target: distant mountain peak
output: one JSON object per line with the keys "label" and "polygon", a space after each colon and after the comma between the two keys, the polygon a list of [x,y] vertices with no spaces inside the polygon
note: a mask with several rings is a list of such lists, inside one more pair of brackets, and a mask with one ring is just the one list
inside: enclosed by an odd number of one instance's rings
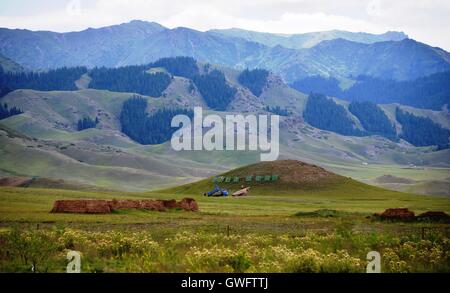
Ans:
{"label": "distant mountain peak", "polygon": [[407,39],[410,37],[402,31],[387,31],[387,32],[383,34],[389,36],[392,38],[398,37],[400,40]]}
{"label": "distant mountain peak", "polygon": [[338,47],[340,48],[345,47],[349,47],[356,48],[360,47],[360,48],[369,46],[370,44],[361,43],[349,40],[342,38],[335,38],[337,39],[326,40],[322,41],[316,45],[311,48],[313,49],[317,48]]}
{"label": "distant mountain peak", "polygon": [[156,28],[163,29],[167,29],[167,28],[160,24],[156,22],[145,21],[141,20],[133,20],[131,21],[126,23],[122,23],[121,26],[136,27],[141,27],[139,28],[146,27]]}
{"label": "distant mountain peak", "polygon": [[124,30],[131,31],[140,31],[146,33],[153,33],[161,31],[168,29],[156,22],[151,22],[139,20],[132,20],[132,21],[115,25],[107,26],[98,28],[94,28],[90,27],[84,31],[76,32],[70,32],[73,33],[93,32],[112,31],[120,31]]}
{"label": "distant mountain peak", "polygon": [[167,29],[167,28],[160,24],[156,22],[145,21],[141,20],[131,20],[130,22],[119,24],[122,26],[135,26],[133,27],[140,26],[146,26],[157,27]]}
{"label": "distant mountain peak", "polygon": [[257,42],[270,47],[274,47],[278,45],[292,49],[298,49],[311,48],[325,40],[334,40],[340,38],[359,43],[370,44],[385,41],[400,41],[408,37],[404,32],[390,31],[380,34],[374,34],[362,32],[352,32],[340,30],[321,31],[297,34],[278,34],[252,31],[238,28],[230,28],[232,29],[212,30],[208,32],[223,35],[230,37],[238,37],[250,41]]}
{"label": "distant mountain peak", "polygon": [[156,24],[160,25],[159,24],[155,22],[151,22],[142,20],[134,19],[136,20],[132,20],[127,23],[130,24]]}
{"label": "distant mountain peak", "polygon": [[182,27],[177,27],[171,30],[174,30],[172,31],[187,32],[200,32],[198,31],[197,30],[186,27],[180,26]]}

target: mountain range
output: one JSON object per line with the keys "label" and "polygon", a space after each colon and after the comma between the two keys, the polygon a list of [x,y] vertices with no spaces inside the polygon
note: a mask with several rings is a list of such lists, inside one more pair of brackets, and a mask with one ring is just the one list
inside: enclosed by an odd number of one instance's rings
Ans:
{"label": "mountain range", "polygon": [[[227,113],[275,113],[281,115],[281,158],[296,159],[321,165],[339,174],[352,177],[362,181],[395,189],[431,194],[450,194],[449,150],[445,144],[445,136],[450,131],[449,96],[447,77],[450,69],[449,52],[409,39],[404,33],[390,32],[380,35],[335,31],[293,35],[267,34],[236,29],[201,32],[187,28],[169,29],[153,22],[134,21],[120,25],[69,33],[0,29],[0,88],[2,92],[0,107],[5,118],[0,121],[0,176],[18,176],[63,179],[74,184],[93,185],[97,187],[128,190],[144,190],[188,182],[256,161],[259,156],[251,152],[174,152],[167,141],[156,145],[143,145],[125,133],[121,121],[123,105],[137,95],[148,105],[143,111],[145,117],[165,108],[189,108],[200,106],[219,115]],[[162,57],[188,56],[196,58],[181,64],[171,59],[155,62]],[[351,102],[365,100],[359,93],[366,92],[367,99],[375,104],[353,105],[357,112],[352,111]],[[242,77],[244,68],[263,68],[269,71],[246,71],[246,81]],[[310,90],[326,94],[329,98],[309,95]],[[77,127],[84,120],[91,122],[88,129]],[[387,132],[380,131],[375,125],[382,120]],[[219,107],[215,95],[220,92],[227,101],[220,100]],[[440,143],[426,132],[438,133]],[[421,128],[418,136],[413,129],[423,124],[428,126]],[[376,109],[376,115],[367,115],[367,109]],[[404,90],[405,85],[416,85],[412,90]],[[21,110],[10,116],[13,106]],[[78,67],[49,70],[63,67]],[[356,96],[347,97],[349,92]]]}
{"label": "mountain range", "polygon": [[372,34],[361,32],[354,33],[346,31],[336,30],[298,34],[277,34],[251,31],[237,28],[233,28],[231,29],[221,29],[209,30],[211,32],[227,36],[240,38],[263,44],[270,47],[274,47],[280,45],[287,48],[296,49],[310,48],[325,40],[344,39],[355,42],[369,44],[386,41],[400,41],[409,37],[405,33],[401,32],[390,31],[382,34]]}
{"label": "mountain range", "polygon": [[59,33],[43,31],[0,29],[0,54],[32,70],[78,66],[97,67],[101,66],[112,67],[150,63],[162,57],[190,56],[200,61],[241,69],[258,67],[267,69],[279,75],[288,83],[311,75],[332,76],[345,83],[362,74],[380,78],[403,80],[409,80],[443,71],[450,70],[450,56],[448,52],[407,38],[405,34],[398,32],[390,32],[380,35],[338,31],[322,32],[288,36],[237,30],[213,30],[204,32],[182,27],[170,29],[153,22],[134,21],[124,24],[96,29],[89,29],[79,32]]}
{"label": "mountain range", "polygon": [[[188,182],[222,172],[227,169],[255,162],[260,158],[258,152],[205,152],[176,152],[171,149],[169,141],[154,145],[144,145],[130,138],[123,130],[122,112],[125,102],[136,96],[135,92],[118,87],[119,92],[109,91],[101,87],[97,89],[90,88],[99,72],[74,70],[81,75],[75,82],[78,90],[59,90],[41,91],[30,89],[16,89],[1,99],[1,103],[20,108],[23,112],[0,121],[0,176],[17,176],[62,179],[72,184],[92,185],[103,188],[131,190],[144,190]],[[286,113],[281,119],[280,148],[281,158],[297,159],[323,166],[340,174],[382,186],[388,183],[390,188],[405,190],[420,188],[420,192],[435,194],[448,194],[449,149],[437,150],[434,146],[416,147],[403,140],[396,141],[379,135],[351,136],[339,134],[339,128],[324,130],[313,126],[304,120],[304,113],[308,108],[308,101],[315,99],[291,88],[276,75],[269,74],[257,96],[242,83],[241,72],[231,68],[197,63],[201,74],[217,71],[224,73],[224,84],[212,89],[215,93],[222,87],[234,87],[233,97],[224,111],[218,111],[209,106],[207,92],[208,88],[202,89],[194,77],[186,77],[189,68],[177,65],[178,75],[165,64],[174,64],[173,60],[155,62],[159,67],[142,67],[151,78],[155,73],[173,75],[163,92],[154,97],[139,95],[148,104],[144,110],[149,116],[159,110],[200,106],[222,116],[228,113],[267,113],[278,107]],[[401,135],[403,126],[396,118],[396,108],[422,118],[444,129],[450,129],[450,117],[448,112],[419,109],[395,104],[378,105],[380,110]],[[334,98],[330,109],[338,108],[348,120],[332,117],[336,126],[345,123],[361,133],[367,130],[360,119],[350,111],[348,102]],[[88,117],[99,122],[86,129],[77,129],[77,122]],[[120,75],[135,67],[112,71],[115,77],[106,86],[121,82]],[[383,182],[384,175],[392,175],[401,183],[408,179],[408,184],[395,185],[397,181]],[[108,75],[109,71],[105,68],[100,73]],[[63,79],[64,69],[57,72]],[[215,76],[205,75],[206,80]],[[423,171],[426,165],[427,171],[424,176]]]}

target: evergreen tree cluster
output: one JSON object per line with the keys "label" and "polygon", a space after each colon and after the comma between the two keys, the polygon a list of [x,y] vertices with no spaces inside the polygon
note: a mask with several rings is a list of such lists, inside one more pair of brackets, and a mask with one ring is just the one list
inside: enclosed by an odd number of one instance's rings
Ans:
{"label": "evergreen tree cluster", "polygon": [[7,104],[1,104],[0,102],[0,120],[3,119],[5,119],[12,116],[18,115],[23,113],[23,111],[21,109],[14,107],[10,109],[9,109]]}
{"label": "evergreen tree cluster", "polygon": [[94,128],[96,127],[99,122],[98,116],[94,121],[92,118],[88,117],[84,117],[84,118],[79,120],[77,124],[77,130],[80,131],[87,129]]}
{"label": "evergreen tree cluster", "polygon": [[369,102],[351,102],[349,106],[349,111],[358,118],[365,130],[371,135],[380,135],[386,137],[390,139],[396,139],[396,135],[397,135],[395,127],[391,122],[385,113],[380,107],[373,103]]}
{"label": "evergreen tree cluster", "polygon": [[444,104],[450,104],[450,71],[438,73],[411,81],[401,81],[378,79],[365,76],[360,76],[357,81],[345,94],[349,100],[370,100],[376,103],[390,103],[395,102],[419,108],[424,108],[429,109],[440,110]]}
{"label": "evergreen tree cluster", "polygon": [[75,83],[81,76],[87,72],[86,67],[81,67],[65,68],[50,70],[46,72],[4,72],[2,68],[0,68],[0,89],[2,96],[13,90],[20,89],[30,89],[42,91],[52,91],[56,90],[61,91],[72,91],[77,89]]}
{"label": "evergreen tree cluster", "polygon": [[328,96],[342,98],[344,93],[341,89],[338,80],[334,78],[328,77],[316,76],[312,76],[293,82],[291,86],[301,92],[309,94],[310,93],[322,93]]}
{"label": "evergreen tree cluster", "polygon": [[243,71],[242,71],[238,78],[239,83],[249,89],[254,95],[258,97],[261,95],[264,88],[267,84],[267,79],[269,75],[269,71],[262,69],[257,69],[251,70],[247,69]]}
{"label": "evergreen tree cluster", "polygon": [[194,113],[190,110],[182,109],[161,109],[149,116],[146,111],[148,105],[146,100],[140,97],[135,96],[124,102],[120,117],[122,132],[138,143],[145,145],[149,145],[160,144],[170,140],[173,134],[177,129],[171,127],[171,120],[177,115],[183,114],[192,118]]}
{"label": "evergreen tree cluster", "polygon": [[289,116],[291,113],[286,109],[284,109],[279,106],[272,107],[268,106],[266,107],[266,111],[280,116]]}
{"label": "evergreen tree cluster", "polygon": [[203,71],[207,73],[201,74],[196,60],[191,57],[175,57],[173,58],[163,58],[151,64],[150,67],[162,67],[175,76],[181,76],[190,79],[191,81],[189,88],[191,92],[195,89],[194,85],[196,86],[206,103],[210,108],[221,111],[225,110],[231,101],[233,100],[236,93],[236,89],[228,85],[223,72],[216,69],[212,70],[209,64],[205,64]]}
{"label": "evergreen tree cluster", "polygon": [[396,118],[398,122],[402,125],[402,131],[401,138],[416,146],[428,146],[435,145],[441,148],[445,148],[449,146],[450,130],[446,129],[435,123],[431,119],[423,117],[419,117],[407,112],[402,111],[401,109],[397,108],[396,111]]}
{"label": "evergreen tree cluster", "polygon": [[450,71],[447,71],[434,74],[411,81],[400,81],[375,78],[367,76],[358,76],[356,83],[346,90],[342,90],[339,85],[339,81],[333,78],[327,78],[318,76],[312,77],[308,77],[293,83],[292,87],[302,92],[308,93],[313,92],[319,92],[329,96],[337,97],[351,101],[370,101],[377,104],[386,103],[398,103],[415,107],[420,108],[439,110],[446,104],[450,104]]}
{"label": "evergreen tree cluster", "polygon": [[190,79],[192,79],[199,74],[199,69],[197,65],[197,61],[191,57],[187,57],[179,56],[181,57],[168,58],[164,58],[160,59],[152,64],[151,63],[151,67],[162,67],[164,68],[173,75],[178,76],[184,77]]}
{"label": "evergreen tree cluster", "polygon": [[361,136],[365,133],[357,128],[354,123],[347,114],[347,113],[344,107],[337,104],[332,100],[321,94],[310,94],[303,114],[305,121],[312,126],[317,128],[334,132],[344,135]]}
{"label": "evergreen tree cluster", "polygon": [[151,74],[146,72],[149,68],[149,66],[125,66],[127,67],[113,68],[104,68],[106,67],[92,69],[89,74],[92,79],[89,87],[94,89],[107,90],[115,92],[130,92],[155,97],[160,97],[170,84],[171,82],[171,78],[168,74],[162,73],[155,73]]}
{"label": "evergreen tree cluster", "polygon": [[[355,127],[354,123],[348,116],[343,106],[338,105],[332,100],[321,94],[311,94],[308,99],[304,113],[304,118],[306,122],[315,127],[321,129],[335,132],[344,135],[360,136],[373,135],[380,135],[393,140],[397,140],[398,138],[395,127],[390,121],[382,109],[375,104],[368,102],[352,102],[349,106],[349,111],[358,118],[365,130],[360,130]],[[450,130],[446,129],[435,123],[431,119],[424,117],[419,117],[398,108],[396,110],[396,119],[402,126],[401,138],[416,146],[430,146],[435,145],[441,148],[445,148],[449,147]]]}
{"label": "evergreen tree cluster", "polygon": [[9,93],[13,91],[14,90],[10,88],[6,85],[0,84],[0,98],[1,98],[5,96]]}
{"label": "evergreen tree cluster", "polygon": [[215,110],[222,111],[226,110],[231,101],[233,100],[236,93],[236,89],[228,85],[224,75],[221,71],[215,69],[210,72],[202,75],[198,75],[194,77],[193,81],[199,91],[204,99],[207,105],[211,108]]}

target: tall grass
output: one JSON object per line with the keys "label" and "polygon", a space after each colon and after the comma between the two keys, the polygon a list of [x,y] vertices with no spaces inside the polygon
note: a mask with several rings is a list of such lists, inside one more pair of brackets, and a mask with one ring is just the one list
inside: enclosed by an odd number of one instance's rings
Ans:
{"label": "tall grass", "polygon": [[194,232],[180,232],[166,238],[154,237],[149,231],[125,231],[111,230],[96,232],[79,229],[61,228],[22,230],[16,228],[3,230],[0,234],[0,272],[65,272],[65,257],[68,251],[73,250],[79,251],[82,256],[82,272],[89,272],[285,272],[332,273],[343,272],[348,273],[365,272],[367,252],[375,250],[380,251],[382,258],[382,272],[450,272],[450,239],[438,232],[430,233],[423,240],[415,234],[400,236],[387,233],[363,233],[353,232],[344,224],[329,233],[306,233],[299,235],[281,234],[277,235],[252,233],[227,235],[202,231]]}

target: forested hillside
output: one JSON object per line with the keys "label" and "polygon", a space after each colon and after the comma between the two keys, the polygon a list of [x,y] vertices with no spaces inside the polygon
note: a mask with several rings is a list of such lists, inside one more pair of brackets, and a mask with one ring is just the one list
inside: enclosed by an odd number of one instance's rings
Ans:
{"label": "forested hillside", "polygon": [[51,91],[55,90],[64,91],[69,91],[76,90],[75,81],[88,71],[85,67],[61,68],[60,69],[50,70],[46,72],[4,72],[0,66],[0,85],[2,89],[16,90],[17,89],[31,89],[43,91]]}
{"label": "forested hillside", "polygon": [[6,103],[4,104],[0,103],[0,120],[3,119],[16,115],[22,114],[23,112],[22,110],[15,107],[9,108],[7,104]]}
{"label": "forested hillside", "polygon": [[135,141],[141,144],[148,145],[160,144],[169,140],[177,129],[171,127],[171,122],[173,117],[180,114],[188,115],[189,117],[193,117],[193,113],[191,110],[181,109],[160,109],[150,116],[147,113],[147,101],[140,97],[136,96],[124,102],[120,117],[120,121],[123,132]]}
{"label": "forested hillside", "polygon": [[315,92],[319,92],[329,96],[337,97],[351,101],[370,101],[377,104],[384,103],[399,103],[419,108],[439,110],[446,104],[450,104],[450,71],[438,73],[411,81],[398,81],[386,79],[373,78],[368,76],[359,76],[355,84],[346,90],[342,90],[337,79],[318,76],[310,77],[296,81],[291,85],[296,89],[306,93]]}
{"label": "forested hillside", "polygon": [[425,146],[437,146],[440,148],[447,148],[449,144],[450,130],[446,129],[432,121],[430,118],[416,116],[408,112],[405,112],[398,108],[396,110],[396,120],[402,125],[402,132],[398,136],[395,127],[391,122],[384,111],[375,104],[368,102],[351,102],[348,109],[361,123],[363,130],[358,129],[352,119],[351,119],[343,106],[339,105],[332,100],[321,94],[310,94],[305,110],[303,114],[305,121],[316,128],[335,132],[344,135],[357,136],[380,135],[392,140],[397,140],[401,138],[413,145],[420,147]]}
{"label": "forested hillside", "polygon": [[197,62],[194,58],[190,57],[179,56],[174,58],[162,58],[155,62],[150,65],[152,67],[162,67],[164,68],[173,75],[178,76],[184,77],[190,79],[192,79],[199,74],[199,70]]}
{"label": "forested hillside", "polygon": [[423,117],[419,117],[407,112],[402,111],[401,109],[397,108],[396,111],[396,118],[402,126],[402,131],[401,138],[416,146],[425,146],[436,145],[441,148],[445,148],[449,146],[450,130],[442,128],[441,126],[433,122],[431,119]]}
{"label": "forested hillside", "polygon": [[319,76],[311,76],[300,80],[294,81],[291,85],[294,89],[308,94],[318,92],[328,96],[333,97],[343,98],[344,92],[339,85],[339,81],[335,78]]}
{"label": "forested hillside", "polygon": [[208,106],[213,109],[221,111],[224,111],[233,99],[236,93],[236,89],[228,85],[224,75],[221,71],[215,69],[210,72],[202,75],[195,76],[193,80],[197,88],[203,97]]}
{"label": "forested hillside", "polygon": [[321,94],[315,94],[313,93],[309,95],[305,110],[303,114],[305,121],[317,128],[335,132],[344,135],[349,135],[360,136],[364,134],[361,130],[357,129],[354,123],[348,115],[344,107],[337,104],[332,100]]}
{"label": "forested hillside", "polygon": [[391,139],[395,139],[397,134],[395,127],[391,122],[383,110],[375,104],[370,102],[352,102],[349,106],[349,111],[358,118],[364,128],[368,134],[373,135],[380,135]]}
{"label": "forested hillside", "polygon": [[[379,135],[395,141],[400,137],[416,146],[425,146],[436,145],[442,148],[448,145],[449,132],[428,118],[415,116],[397,109],[396,118],[404,130],[398,135],[395,127],[384,111],[376,103],[363,100],[370,99],[377,101],[408,101],[403,103],[424,102],[419,105],[436,107],[447,101],[450,72],[446,72],[413,81],[390,81],[361,76],[355,84],[345,91],[341,90],[339,81],[333,78],[311,77],[295,83],[294,86],[306,92],[311,92],[303,111],[304,120],[314,127],[343,135],[358,136]],[[225,111],[235,97],[237,89],[230,85],[224,73],[210,65],[199,65],[196,60],[190,57],[177,57],[175,58],[164,58],[147,65],[121,67],[117,68],[96,68],[89,70],[83,67],[57,69],[46,72],[23,72],[17,73],[0,71],[1,91],[6,94],[15,89],[25,89],[69,91],[76,90],[75,81],[85,74],[90,76],[89,88],[107,90],[114,92],[129,92],[148,96],[161,97],[176,75],[189,79],[187,84],[189,92],[198,91],[208,106],[216,111]],[[151,116],[147,115],[147,100],[136,97],[124,103],[120,119],[123,132],[136,141],[143,144],[157,144],[168,140],[174,132],[170,125],[171,118],[178,113],[191,113],[187,110],[179,109],[162,109]],[[258,97],[268,82],[269,71],[261,69],[250,70],[246,69],[237,75],[238,82]],[[79,131],[95,127],[100,122],[96,119],[87,116],[76,122],[76,127]],[[316,87],[332,96],[343,97],[352,101],[346,111],[346,105],[338,104],[324,95],[314,93]],[[283,116],[290,116],[292,109],[274,105],[264,107],[266,111]],[[19,108],[2,105],[0,118],[4,118],[23,113]]]}
{"label": "forested hillside", "polygon": [[128,92],[155,97],[161,96],[163,92],[171,84],[171,77],[164,73],[159,72],[150,74],[146,72],[149,68],[148,64],[147,66],[131,66],[116,68],[96,68],[90,71],[89,74],[92,80],[89,84],[90,88],[96,89],[107,90],[117,92]]}
{"label": "forested hillside", "polygon": [[269,73],[267,70],[261,69],[257,69],[251,70],[247,69],[243,71],[242,71],[238,78],[239,83],[249,89],[255,96],[259,97],[262,93],[263,90],[267,83],[267,80]]}

